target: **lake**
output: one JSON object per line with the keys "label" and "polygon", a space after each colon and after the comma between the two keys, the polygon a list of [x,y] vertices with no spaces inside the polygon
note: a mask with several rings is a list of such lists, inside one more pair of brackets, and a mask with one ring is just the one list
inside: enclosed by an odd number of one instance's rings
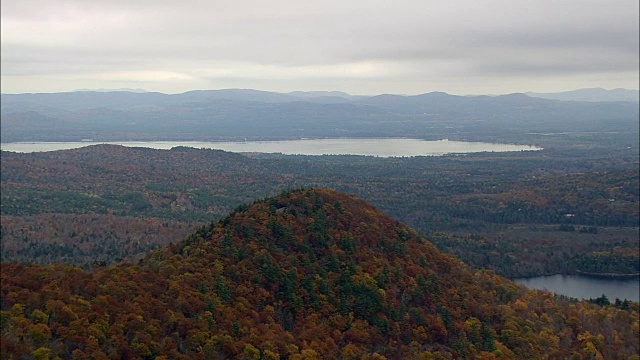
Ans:
{"label": "lake", "polygon": [[595,277],[580,275],[553,275],[528,278],[523,278],[513,279],[513,281],[529,288],[551,291],[555,293],[581,299],[597,298],[604,294],[613,303],[616,297],[622,300],[626,299],[637,302],[640,301],[640,277],[624,278],[617,278]]}
{"label": "lake", "polygon": [[441,140],[431,141],[417,139],[397,138],[340,138],[338,139],[313,139],[274,141],[214,142],[170,141],[120,142],[95,142],[91,141],[71,142],[27,142],[5,143],[0,144],[0,148],[5,151],[24,152],[37,152],[70,149],[99,144],[113,144],[134,147],[144,147],[158,149],[170,149],[177,146],[184,146],[198,148],[218,149],[233,152],[279,153],[293,155],[360,155],[384,157],[437,156],[448,154],[458,154],[482,152],[505,152],[542,150],[538,147],[525,145],[503,144]]}

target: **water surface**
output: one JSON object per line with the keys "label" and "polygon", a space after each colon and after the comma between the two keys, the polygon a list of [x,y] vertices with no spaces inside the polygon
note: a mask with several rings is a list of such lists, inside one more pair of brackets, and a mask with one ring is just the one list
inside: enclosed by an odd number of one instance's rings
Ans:
{"label": "water surface", "polygon": [[581,299],[597,298],[605,294],[612,303],[617,298],[622,300],[626,299],[637,302],[640,301],[640,277],[624,278],[617,278],[595,277],[580,275],[553,275],[528,278],[524,278],[512,279],[517,283],[535,289],[551,291],[555,293]]}
{"label": "water surface", "polygon": [[1,150],[19,152],[37,152],[70,149],[99,144],[114,144],[132,147],[144,147],[158,149],[170,149],[177,146],[185,146],[199,148],[218,149],[233,152],[245,152],[278,153],[294,155],[363,155],[384,157],[421,156],[435,156],[459,153],[526,151],[541,150],[541,148],[525,145],[501,144],[478,142],[468,142],[443,140],[431,141],[416,139],[394,138],[342,138],[338,139],[316,139],[273,141],[215,142],[175,141],[116,142],[96,142],[92,141],[70,142],[27,142],[5,143],[0,144]]}

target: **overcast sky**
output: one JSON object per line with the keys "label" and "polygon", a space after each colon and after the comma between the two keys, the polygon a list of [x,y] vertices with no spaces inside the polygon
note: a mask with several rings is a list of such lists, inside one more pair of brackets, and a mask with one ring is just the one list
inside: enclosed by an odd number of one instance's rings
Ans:
{"label": "overcast sky", "polygon": [[339,90],[354,94],[415,94],[437,91],[459,94],[497,94],[528,91],[553,92],[593,87],[638,89],[639,76],[639,0],[415,0],[317,1],[293,0],[179,1],[155,0],[1,0],[1,89],[3,93],[72,91],[78,89],[132,88],[171,93],[199,89],[246,88],[285,92],[297,90]]}

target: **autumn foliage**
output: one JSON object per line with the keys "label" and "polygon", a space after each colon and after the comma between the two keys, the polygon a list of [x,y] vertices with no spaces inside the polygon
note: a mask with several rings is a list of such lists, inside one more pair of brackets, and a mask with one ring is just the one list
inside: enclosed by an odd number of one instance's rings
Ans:
{"label": "autumn foliage", "polygon": [[637,253],[639,208],[638,152],[618,146],[600,135],[597,140],[611,148],[568,151],[556,148],[536,152],[471,154],[463,156],[388,158],[353,156],[284,156],[261,154],[247,156],[216,150],[175,147],[169,151],[102,144],[72,150],[26,153],[0,152],[0,242],[0,255],[4,261],[45,264],[62,263],[87,267],[95,263],[117,264],[121,259],[135,261],[157,248],[178,242],[199,226],[225,216],[239,205],[292,188],[309,187],[336,189],[360,197],[429,238],[437,247],[477,269],[490,269],[509,278],[555,274],[600,273],[635,274],[639,272],[637,257],[621,256],[622,252]]}
{"label": "autumn foliage", "polygon": [[362,200],[331,190],[297,190],[244,206],[218,222],[201,228],[178,244],[157,250],[136,264],[115,266],[91,273],[65,265],[38,266],[3,263],[1,275],[1,359],[46,358],[83,359],[391,359],[569,359],[638,359],[638,303],[627,304],[626,310],[555,297],[551,293],[530,291],[488,271],[473,271],[459,261],[436,250],[431,243],[411,229],[386,216]]}

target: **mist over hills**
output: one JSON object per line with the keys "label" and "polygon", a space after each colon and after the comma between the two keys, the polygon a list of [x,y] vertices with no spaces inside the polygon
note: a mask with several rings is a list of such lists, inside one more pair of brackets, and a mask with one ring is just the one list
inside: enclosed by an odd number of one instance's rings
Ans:
{"label": "mist over hills", "polygon": [[1,94],[2,142],[23,141],[77,141],[84,138],[100,140],[170,140],[275,139],[307,137],[346,137],[405,136],[429,138],[454,137],[481,138],[483,134],[500,132],[607,131],[632,131],[636,128],[639,109],[635,102],[569,102],[531,97],[524,94],[515,94],[496,96],[458,96],[437,92],[413,96],[381,95],[370,97],[353,96],[338,92],[293,92],[287,94],[247,89],[193,91],[171,95],[153,92],[137,93],[124,91],[104,92],[79,92],[40,94]]}
{"label": "mist over hills", "polygon": [[584,101],[593,102],[616,101],[625,101],[640,102],[640,91],[636,90],[620,89],[622,88],[608,90],[600,88],[588,88],[556,93],[544,93],[526,92],[525,94],[532,97],[535,97],[551,99],[567,101]]}
{"label": "mist over hills", "polygon": [[101,88],[95,89],[91,88],[88,88],[84,89],[78,89],[73,91],[78,92],[107,92],[124,91],[138,93],[143,93],[148,92],[147,90],[136,88],[137,89],[129,88],[121,88],[115,89]]}
{"label": "mist over hills", "polygon": [[178,244],[157,250],[136,264],[105,268],[89,274],[73,267],[2,264],[3,358],[21,354],[37,356],[150,358],[161,356],[177,359],[234,358],[261,359],[321,359],[487,358],[528,359],[586,357],[625,359],[637,350],[637,304],[629,304],[626,310],[555,298],[550,293],[529,291],[489,272],[469,270],[462,262],[439,252],[430,242],[363,201],[333,190],[294,190],[244,206],[218,222],[201,228]]}

